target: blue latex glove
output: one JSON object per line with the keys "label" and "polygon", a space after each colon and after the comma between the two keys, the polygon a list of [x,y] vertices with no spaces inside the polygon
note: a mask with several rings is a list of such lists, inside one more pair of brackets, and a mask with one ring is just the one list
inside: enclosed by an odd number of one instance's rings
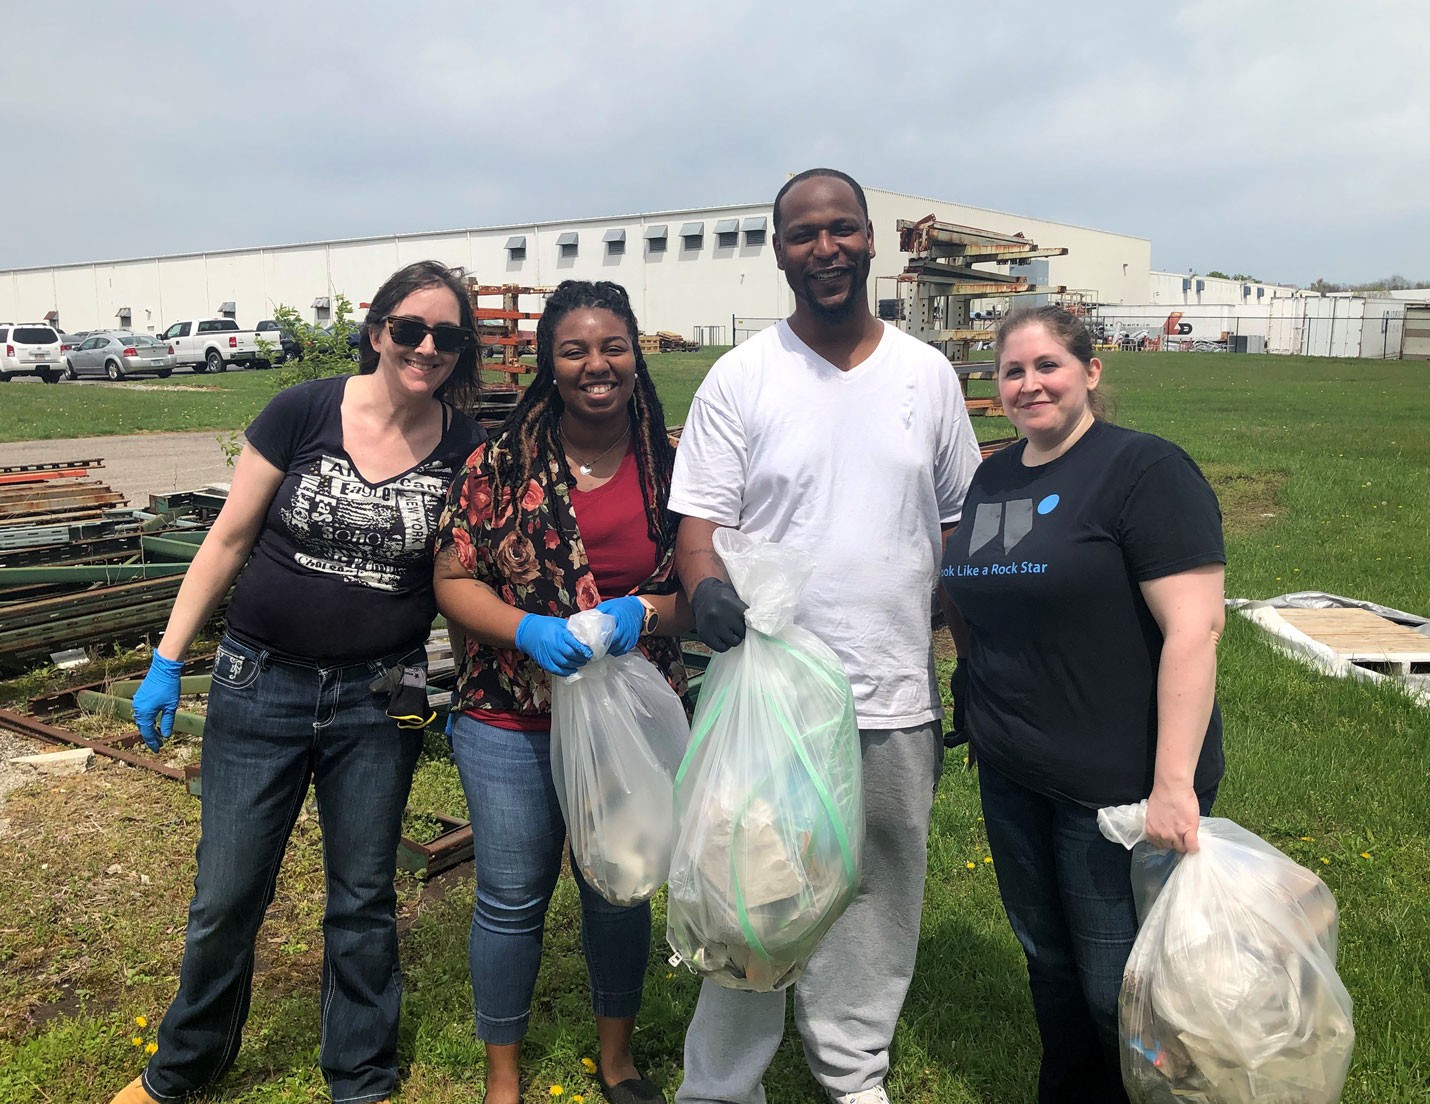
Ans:
{"label": "blue latex glove", "polygon": [[171,660],[155,652],[148,672],[132,699],[133,716],[144,742],[151,750],[159,751],[164,740],[171,736],[179,701],[182,661]]}
{"label": "blue latex glove", "polygon": [[595,609],[614,618],[616,627],[608,648],[608,655],[617,656],[625,654],[635,647],[644,623],[645,606],[635,595],[602,601]]}
{"label": "blue latex glove", "polygon": [[550,674],[562,676],[571,675],[593,657],[591,651],[572,634],[563,618],[527,613],[519,624],[515,638],[516,646]]}

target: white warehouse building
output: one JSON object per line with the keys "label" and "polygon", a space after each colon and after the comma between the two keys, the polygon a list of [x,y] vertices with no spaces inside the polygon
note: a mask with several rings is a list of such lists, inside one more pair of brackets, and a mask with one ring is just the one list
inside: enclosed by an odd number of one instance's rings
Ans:
{"label": "white warehouse building", "polygon": [[[334,299],[341,293],[358,308],[400,266],[429,257],[464,268],[483,283],[549,287],[569,278],[613,280],[626,286],[643,329],[674,331],[709,344],[731,344],[740,329],[756,329],[793,310],[792,297],[772,255],[772,202],[468,229],[27,268],[0,272],[0,318],[16,321],[48,320],[67,332],[111,327],[158,333],[173,319],[228,315],[249,327],[285,304],[319,325],[330,321]],[[1044,247],[1066,247],[1068,252],[1030,275],[1081,292],[1086,300],[1110,305],[1148,302],[1151,244],[1145,239],[875,189],[866,189],[876,249],[869,295],[894,297],[894,287],[880,278],[900,273],[908,257],[898,251],[897,222],[927,216],[1007,234],[1020,233]]]}

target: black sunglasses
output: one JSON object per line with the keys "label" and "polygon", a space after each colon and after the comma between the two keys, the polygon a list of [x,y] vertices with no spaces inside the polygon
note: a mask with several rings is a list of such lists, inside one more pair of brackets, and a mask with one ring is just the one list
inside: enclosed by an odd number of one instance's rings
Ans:
{"label": "black sunglasses", "polygon": [[432,336],[434,348],[441,353],[459,353],[470,347],[475,341],[475,335],[470,330],[458,325],[442,324],[430,327],[418,319],[390,315],[385,320],[391,338],[398,345],[414,348],[422,344],[428,334]]}

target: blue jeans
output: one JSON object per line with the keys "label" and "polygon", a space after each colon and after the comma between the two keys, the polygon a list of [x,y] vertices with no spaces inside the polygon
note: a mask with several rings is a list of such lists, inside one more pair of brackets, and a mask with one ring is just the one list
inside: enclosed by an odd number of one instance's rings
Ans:
{"label": "blue jeans", "polygon": [[142,1076],[148,1093],[160,1101],[176,1100],[207,1085],[228,1070],[238,1053],[250,1000],[257,932],[273,896],[279,865],[311,780],[315,786],[322,832],[327,885],[321,994],[322,1025],[320,1063],[335,1103],[378,1101],[389,1096],[395,1083],[401,982],[397,954],[394,875],[401,820],[422,740],[422,732],[401,730],[383,713],[387,698],[368,689],[378,672],[395,663],[426,665],[422,648],[369,662],[324,668],[281,659],[225,635],[217,654],[203,742],[201,832],[179,989],[159,1028],[158,1050]]}
{"label": "blue jeans", "polygon": [[[460,713],[450,738],[469,810],[473,834],[476,895],[468,947],[478,1039],[496,1045],[517,1043],[525,1036],[540,959],[547,909],[559,875],[566,839],[566,829],[550,770],[550,731],[515,731],[493,727]],[[609,903],[587,885],[573,861],[571,867],[582,905],[582,946],[587,965],[591,1003],[595,1015],[617,1018],[635,1016],[640,1006],[651,941],[650,904],[622,907]]]}
{"label": "blue jeans", "polygon": [[[1121,1078],[1117,1002],[1123,974],[1138,928],[1130,877],[1131,851],[1104,838],[1097,827],[1096,810],[1028,790],[980,761],[978,767],[982,808],[1000,893],[1013,930],[1026,955],[1030,988],[1043,1048],[1038,1094],[1039,1104],[1104,1104],[1127,1101]],[[1202,815],[1209,815],[1216,788],[1200,796]]]}

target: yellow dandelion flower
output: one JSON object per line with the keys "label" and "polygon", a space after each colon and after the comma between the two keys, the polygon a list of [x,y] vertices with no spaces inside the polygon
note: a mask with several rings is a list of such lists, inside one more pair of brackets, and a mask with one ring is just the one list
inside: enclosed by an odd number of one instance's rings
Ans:
{"label": "yellow dandelion flower", "polygon": [[574,1094],[571,1098],[572,1104],[584,1104],[584,1095],[580,1094]]}
{"label": "yellow dandelion flower", "polygon": [[1371,859],[1371,855],[1367,852],[1361,852],[1360,855],[1363,858],[1368,860]]}
{"label": "yellow dandelion flower", "polygon": [[140,1015],[135,1017],[135,1023],[140,1029],[148,1027],[146,1016]]}
{"label": "yellow dandelion flower", "polygon": [[153,1055],[158,1051],[157,1043],[151,1042],[144,1047],[146,1055]]}
{"label": "yellow dandelion flower", "polygon": [[580,1064],[587,1074],[595,1074],[597,1069],[597,1065],[593,1060],[588,1057],[581,1057]]}
{"label": "yellow dandelion flower", "polygon": [[970,870],[975,869],[976,865],[973,861],[968,861],[966,864],[966,868]]}
{"label": "yellow dandelion flower", "polygon": [[140,1047],[145,1043],[141,1036],[133,1036],[130,1041],[132,1046]]}
{"label": "yellow dandelion flower", "polygon": [[1314,842],[1314,838],[1307,836],[1303,836],[1299,839],[1304,842]]}
{"label": "yellow dandelion flower", "polygon": [[990,856],[985,856],[983,860],[984,864],[992,864],[994,859]]}
{"label": "yellow dandelion flower", "polygon": [[550,1096],[557,1097],[563,1095],[564,1091],[563,1087],[560,1085],[551,1085],[549,1091]]}
{"label": "yellow dandelion flower", "polygon": [[1331,861],[1328,857],[1321,856],[1320,861],[1322,864],[1329,865]]}

